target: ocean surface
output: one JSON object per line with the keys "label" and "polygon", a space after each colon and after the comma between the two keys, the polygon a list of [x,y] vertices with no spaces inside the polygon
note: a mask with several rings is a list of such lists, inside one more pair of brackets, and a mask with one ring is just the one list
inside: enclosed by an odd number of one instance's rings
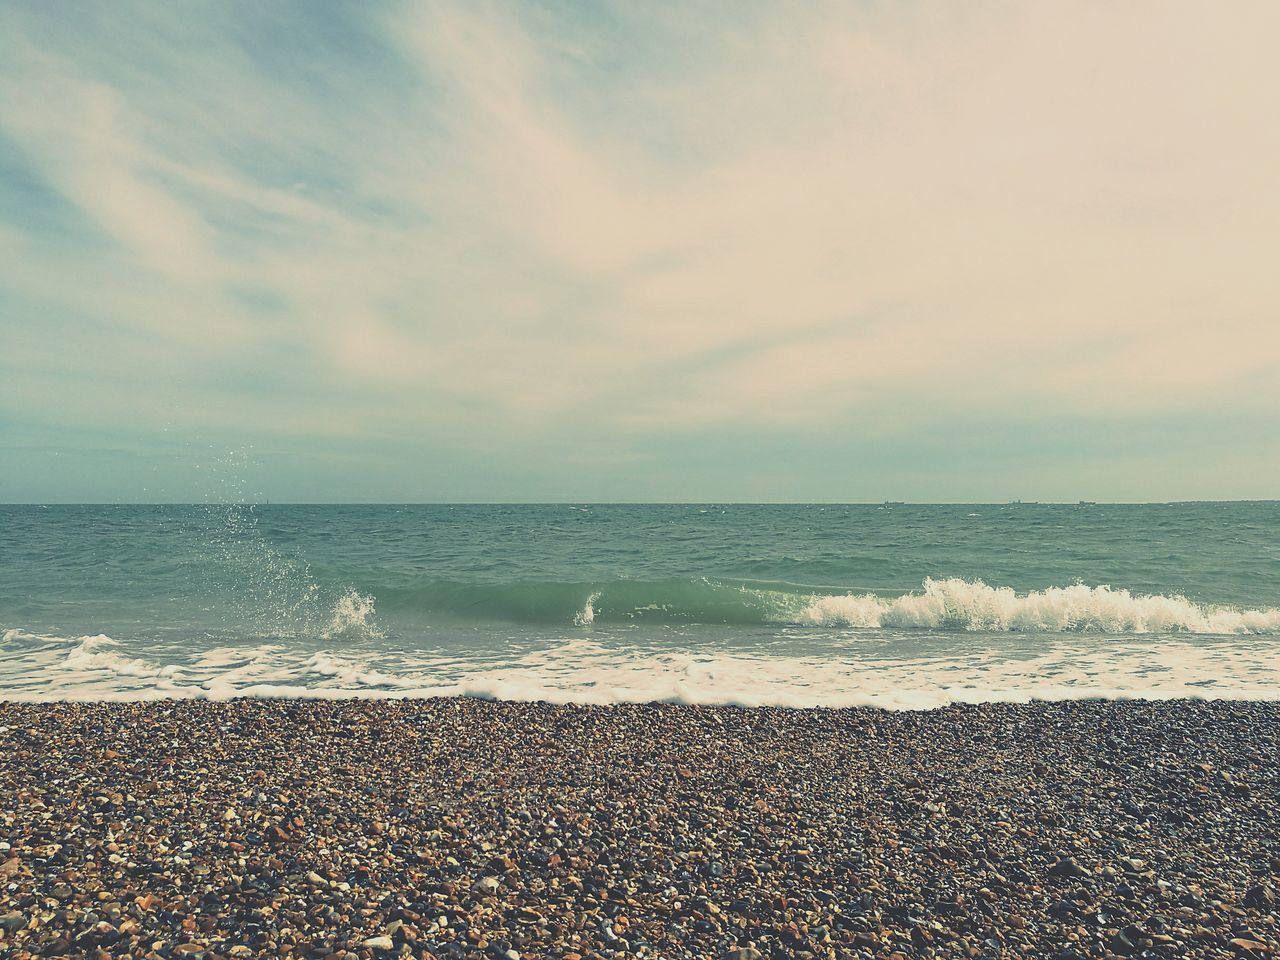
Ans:
{"label": "ocean surface", "polygon": [[1135,505],[342,505],[0,506],[0,700],[266,696],[344,697],[460,695],[584,702],[638,701],[919,708],[960,701],[1130,697],[1280,698],[1280,502]]}

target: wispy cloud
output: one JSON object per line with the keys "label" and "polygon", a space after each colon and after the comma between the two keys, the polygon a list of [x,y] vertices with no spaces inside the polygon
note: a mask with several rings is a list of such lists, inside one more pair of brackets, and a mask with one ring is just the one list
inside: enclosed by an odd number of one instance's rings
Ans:
{"label": "wispy cloud", "polygon": [[[1265,42],[1280,23],[1275,5],[1248,2],[1217,13],[1197,4],[698,4],[644,16],[627,7],[411,2],[362,11],[327,7],[90,8],[75,22],[33,2],[0,11],[0,261],[5,408],[14,422],[148,434],[163,425],[280,449],[279,483],[300,483],[296,451],[350,451],[357,438],[387,452],[367,460],[370,497],[442,446],[509,480],[492,495],[521,496],[522,476],[537,475],[537,495],[574,494],[607,476],[606,496],[677,495],[690,441],[700,446],[731,497],[747,463],[733,436],[758,430],[765,457],[774,438],[802,433],[880,456],[886,485],[915,467],[908,453],[947,434],[1011,423],[1095,422],[1101,431],[1207,413],[1230,421],[1280,414],[1280,332],[1269,248],[1280,224],[1277,69]],[[850,492],[834,466],[798,495],[891,495],[883,486]],[[1165,473],[1195,461],[1191,439],[1169,448]],[[1094,456],[1081,434],[1072,439],[1081,463]],[[645,481],[633,490],[605,462]]]}

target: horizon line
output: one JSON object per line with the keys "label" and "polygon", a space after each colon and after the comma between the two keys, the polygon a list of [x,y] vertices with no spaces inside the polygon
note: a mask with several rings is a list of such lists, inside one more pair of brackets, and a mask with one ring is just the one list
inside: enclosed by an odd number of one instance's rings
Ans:
{"label": "horizon line", "polygon": [[803,506],[1128,506],[1243,504],[1261,504],[1280,503],[1280,498],[1229,498],[1219,499],[1132,500],[914,500],[865,500],[851,501],[829,500],[604,500],[578,499],[538,500],[488,500],[482,501],[446,500],[398,501],[389,500],[287,501],[256,500],[156,501],[0,501],[0,507],[31,506],[48,507],[77,506],[426,506]]}

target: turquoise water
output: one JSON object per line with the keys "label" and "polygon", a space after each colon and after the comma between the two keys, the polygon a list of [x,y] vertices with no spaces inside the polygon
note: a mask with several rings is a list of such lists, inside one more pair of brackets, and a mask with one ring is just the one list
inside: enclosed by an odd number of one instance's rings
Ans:
{"label": "turquoise water", "polygon": [[27,699],[238,695],[361,696],[458,694],[581,700],[674,699],[715,702],[924,706],[956,700],[1089,696],[1275,696],[1280,690],[1280,502],[1158,505],[920,505],[0,506],[0,698]]}

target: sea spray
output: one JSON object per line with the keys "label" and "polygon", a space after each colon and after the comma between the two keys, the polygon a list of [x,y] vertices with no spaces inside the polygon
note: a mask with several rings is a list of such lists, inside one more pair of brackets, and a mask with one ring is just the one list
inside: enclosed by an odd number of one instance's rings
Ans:
{"label": "sea spray", "polygon": [[320,632],[323,639],[375,639],[384,635],[376,625],[374,619],[374,598],[351,589],[337,600],[333,607],[328,625]]}
{"label": "sea spray", "polygon": [[601,593],[597,591],[590,594],[583,606],[574,617],[574,625],[581,627],[589,626],[595,621],[595,603],[601,598]]}

